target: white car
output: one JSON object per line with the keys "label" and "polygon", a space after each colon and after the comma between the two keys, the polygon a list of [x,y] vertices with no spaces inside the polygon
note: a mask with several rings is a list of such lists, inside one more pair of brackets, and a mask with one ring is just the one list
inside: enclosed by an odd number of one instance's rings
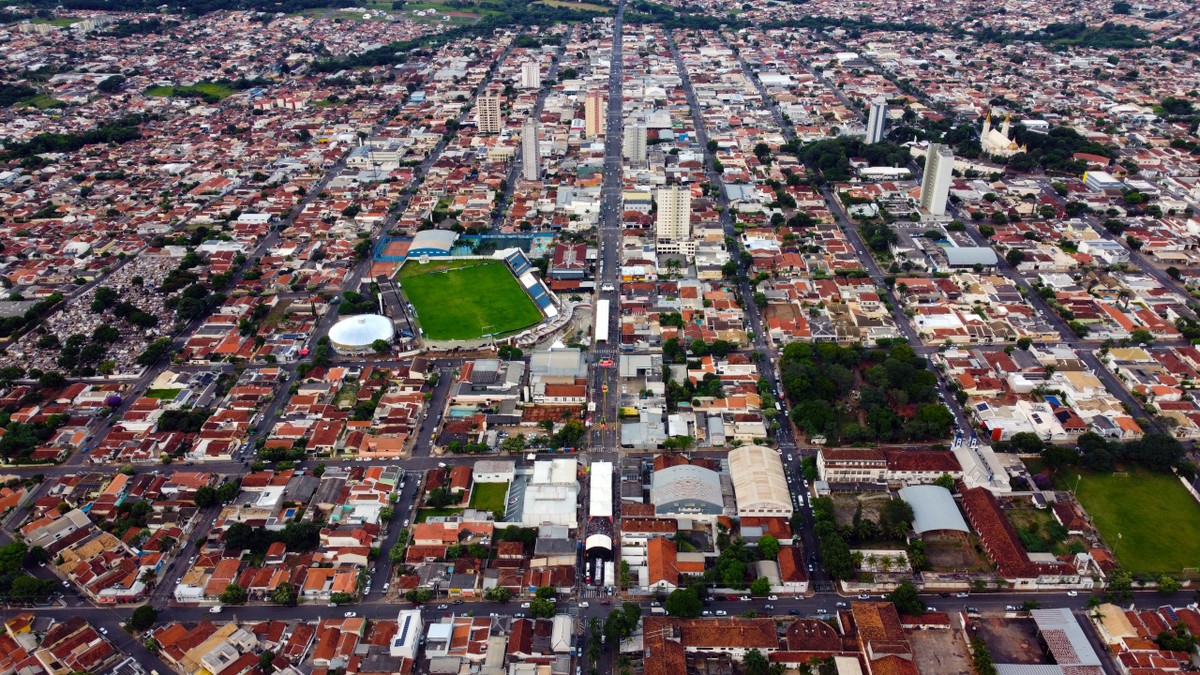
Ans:
{"label": "white car", "polygon": [[779,600],[778,596],[776,595],[769,595],[768,597],[767,595],[767,600],[771,601],[775,601]]}
{"label": "white car", "polygon": [[352,618],[356,617],[356,613],[354,612],[346,612],[344,615],[345,618]]}
{"label": "white car", "polygon": [[1067,591],[1067,596],[1070,597],[1074,597],[1078,596],[1078,592],[1074,590],[1069,590],[1071,591]]}
{"label": "white car", "polygon": [[527,602],[521,604],[521,608],[525,609],[530,608],[531,604],[532,603]]}
{"label": "white car", "polygon": [[108,632],[107,628],[101,627],[98,631],[103,635],[107,636]]}
{"label": "white car", "polygon": [[723,610],[717,610],[716,613],[717,616],[727,616],[727,611]]}

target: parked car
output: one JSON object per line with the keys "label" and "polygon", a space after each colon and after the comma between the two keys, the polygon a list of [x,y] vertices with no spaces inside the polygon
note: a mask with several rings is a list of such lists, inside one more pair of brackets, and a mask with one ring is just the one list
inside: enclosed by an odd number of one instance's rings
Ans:
{"label": "parked car", "polygon": [[1074,590],[1071,590],[1067,591],[1067,596],[1070,597],[1074,597],[1078,596],[1078,592]]}
{"label": "parked car", "polygon": [[346,612],[344,615],[345,618],[352,618],[356,617],[356,613],[354,612]]}
{"label": "parked car", "polygon": [[768,595],[766,600],[772,601],[776,601],[780,598],[776,595]]}
{"label": "parked car", "polygon": [[959,592],[958,594],[957,592],[955,597],[960,598],[966,598],[970,596],[969,592]]}
{"label": "parked car", "polygon": [[723,610],[717,610],[716,613],[717,616],[727,616],[727,611]]}

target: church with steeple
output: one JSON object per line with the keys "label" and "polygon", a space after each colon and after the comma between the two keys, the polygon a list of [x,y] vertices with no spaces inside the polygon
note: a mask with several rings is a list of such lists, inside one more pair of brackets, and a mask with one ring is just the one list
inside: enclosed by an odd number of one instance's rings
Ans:
{"label": "church with steeple", "polygon": [[997,129],[992,126],[990,110],[984,121],[981,136],[982,151],[987,155],[1006,158],[1027,151],[1026,146],[1019,145],[1011,138],[1011,115],[1007,113],[1001,127]]}

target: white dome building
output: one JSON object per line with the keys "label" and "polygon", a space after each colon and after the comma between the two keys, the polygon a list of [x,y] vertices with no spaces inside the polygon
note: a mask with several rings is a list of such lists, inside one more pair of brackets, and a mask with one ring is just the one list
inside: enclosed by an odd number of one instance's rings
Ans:
{"label": "white dome building", "polygon": [[395,335],[394,325],[388,317],[372,314],[348,316],[341,320],[330,329],[329,336],[331,344],[336,351],[343,354],[357,354],[373,352],[372,343],[381,339],[391,343]]}

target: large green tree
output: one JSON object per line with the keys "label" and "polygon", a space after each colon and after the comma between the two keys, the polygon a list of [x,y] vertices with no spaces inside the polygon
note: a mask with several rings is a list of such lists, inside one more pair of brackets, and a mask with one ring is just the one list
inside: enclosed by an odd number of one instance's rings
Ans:
{"label": "large green tree", "polygon": [[702,603],[694,588],[680,588],[672,591],[665,601],[664,606],[669,615],[682,618],[693,618],[699,616],[702,610]]}
{"label": "large green tree", "polygon": [[219,599],[222,604],[229,605],[238,605],[245,604],[248,598],[248,594],[247,590],[239,585],[231,583],[227,585],[226,589],[220,594]]}
{"label": "large green tree", "polygon": [[780,544],[777,538],[770,535],[764,535],[759,540],[757,544],[759,553],[763,559],[772,560],[777,559],[780,549]]}
{"label": "large green tree", "polygon": [[920,597],[917,589],[911,582],[904,582],[886,596],[886,599],[894,604],[900,614],[909,615],[919,615],[925,612],[926,606],[924,602]]}
{"label": "large green tree", "polygon": [[158,616],[158,612],[148,604],[143,604],[134,609],[128,624],[135,632],[141,632],[149,629],[156,623]]}
{"label": "large green tree", "polygon": [[293,606],[297,603],[298,597],[298,591],[294,584],[287,582],[282,582],[271,592],[271,601],[275,604],[285,606]]}
{"label": "large green tree", "polygon": [[550,618],[554,616],[556,612],[556,607],[554,603],[547,599],[541,598],[535,598],[530,604],[530,612],[533,617],[538,618]]}

